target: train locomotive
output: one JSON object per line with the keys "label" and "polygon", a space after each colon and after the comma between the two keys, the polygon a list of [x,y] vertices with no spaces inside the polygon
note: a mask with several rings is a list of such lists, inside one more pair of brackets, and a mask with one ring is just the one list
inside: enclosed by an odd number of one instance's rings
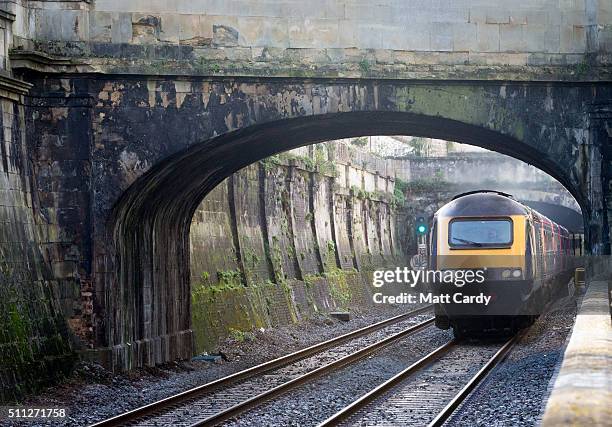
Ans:
{"label": "train locomotive", "polygon": [[[533,322],[553,296],[565,290],[574,268],[571,247],[570,235],[567,230],[533,209],[518,202],[511,195],[499,192],[480,190],[459,195],[437,211],[434,217],[429,241],[430,269],[444,273],[450,271],[455,273],[480,272],[481,280],[459,286],[455,281],[429,284],[431,291],[437,295],[452,296],[447,300],[434,304],[436,326],[442,329],[452,328],[456,338],[493,333],[513,333]],[[462,302],[467,295],[473,297],[486,294],[489,303],[485,303]]]}

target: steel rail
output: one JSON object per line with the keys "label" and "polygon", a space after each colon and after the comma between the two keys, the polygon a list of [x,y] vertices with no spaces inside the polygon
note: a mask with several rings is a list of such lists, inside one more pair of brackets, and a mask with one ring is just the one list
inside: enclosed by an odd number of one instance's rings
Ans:
{"label": "steel rail", "polygon": [[398,315],[313,345],[308,347],[235,373],[162,399],[90,425],[90,427],[109,427],[122,426],[180,404],[187,401],[235,382],[249,378],[295,362],[328,349],[352,339],[360,337],[388,326],[431,310],[432,306],[428,305],[404,314]]}
{"label": "steel rail", "polygon": [[[324,427],[335,426],[341,423],[378,398],[386,393],[409,376],[417,372],[445,353],[452,347],[456,346],[458,342],[454,340],[443,345],[402,371],[364,395],[318,425],[317,427]],[[520,333],[508,340],[486,363],[455,396],[439,414],[428,425],[428,427],[437,427],[442,426],[445,422],[478,384],[480,384],[490,371],[501,362],[520,339],[524,333]]]}
{"label": "steel rail", "polygon": [[452,340],[439,347],[389,379],[379,385],[345,407],[318,425],[320,427],[335,426],[353,415],[361,409],[387,392],[406,378],[418,371],[446,353],[451,348],[457,345],[456,341]]}
{"label": "steel rail", "polygon": [[441,427],[459,406],[465,400],[478,384],[480,384],[492,370],[496,366],[506,358],[508,354],[524,334],[524,332],[516,335],[505,343],[470,380],[463,388],[447,405],[428,425],[428,427]]}
{"label": "steel rail", "polygon": [[349,364],[353,363],[401,338],[415,333],[433,324],[435,319],[432,318],[427,320],[388,337],[382,340],[361,349],[326,365],[322,366],[299,377],[293,379],[233,406],[219,412],[203,420],[194,423],[189,427],[202,427],[213,426],[236,416],[248,410],[258,406],[268,400],[278,396],[292,389],[300,386],[315,378]]}

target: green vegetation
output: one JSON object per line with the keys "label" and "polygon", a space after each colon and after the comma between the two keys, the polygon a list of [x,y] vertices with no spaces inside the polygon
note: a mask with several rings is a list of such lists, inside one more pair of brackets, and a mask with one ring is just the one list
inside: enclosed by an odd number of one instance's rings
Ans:
{"label": "green vegetation", "polygon": [[12,302],[9,309],[9,330],[13,335],[13,336],[17,341],[27,340],[28,335],[28,331],[27,324],[20,314],[16,304]]}
{"label": "green vegetation", "polygon": [[323,257],[323,261],[325,270],[329,270],[336,267],[336,246],[334,241],[330,240],[326,244],[326,251]]}
{"label": "green vegetation", "polygon": [[428,142],[427,138],[418,137],[414,137],[407,143],[412,149],[415,156],[419,157],[423,157],[427,155],[428,147]]}
{"label": "green vegetation", "polygon": [[244,256],[244,260],[245,268],[254,269],[259,264],[260,260],[258,256],[255,252],[251,250],[247,250]]}
{"label": "green vegetation", "polygon": [[234,286],[238,286],[242,284],[242,273],[238,270],[228,270],[224,271],[218,271],[217,274],[220,286],[226,286],[230,287]]}
{"label": "green vegetation", "polygon": [[408,188],[409,184],[409,182],[404,180],[400,178],[396,178],[395,183],[395,190],[399,190],[401,193],[405,193]]}
{"label": "green vegetation", "polygon": [[369,197],[369,193],[366,191],[354,185],[350,187],[350,189],[353,195],[359,199],[365,199]]}
{"label": "green vegetation", "polygon": [[323,275],[328,281],[330,288],[330,293],[338,308],[345,310],[349,310],[349,305],[351,298],[351,290],[347,278],[350,273],[335,266]]}
{"label": "green vegetation", "polygon": [[358,64],[360,69],[362,73],[367,74],[371,70],[371,66],[370,62],[366,59],[364,57]]}
{"label": "green vegetation", "polygon": [[448,182],[441,179],[434,178],[432,179],[427,179],[415,180],[407,183],[406,192],[414,192],[418,193],[425,192],[436,192],[441,190],[450,188],[453,184]]}
{"label": "green vegetation", "polygon": [[252,332],[244,331],[237,329],[233,328],[229,328],[229,334],[232,339],[238,342],[253,341],[255,340],[255,336]]}
{"label": "green vegetation", "polygon": [[265,170],[268,171],[273,167],[292,160],[302,163],[305,169],[309,171],[317,171],[323,174],[333,176],[338,176],[334,162],[328,160],[327,147],[323,144],[314,144],[314,150],[313,157],[295,154],[290,152],[285,152],[271,156],[260,161]]}
{"label": "green vegetation", "polygon": [[281,156],[280,154],[276,154],[268,157],[264,159],[259,162],[263,167],[266,172],[270,171],[273,167],[275,167],[281,163]]}
{"label": "green vegetation", "polygon": [[586,74],[590,71],[591,67],[591,66],[587,61],[585,58],[583,61],[576,65],[576,73],[580,76]]}
{"label": "green vegetation", "polygon": [[405,194],[407,187],[407,182],[399,178],[397,178],[395,182],[393,197],[392,202],[393,207],[399,208],[404,206],[406,201]]}
{"label": "green vegetation", "polygon": [[356,138],[351,139],[350,143],[353,145],[360,147],[363,147],[367,145],[368,143],[368,137],[364,137],[366,136],[362,137]]}

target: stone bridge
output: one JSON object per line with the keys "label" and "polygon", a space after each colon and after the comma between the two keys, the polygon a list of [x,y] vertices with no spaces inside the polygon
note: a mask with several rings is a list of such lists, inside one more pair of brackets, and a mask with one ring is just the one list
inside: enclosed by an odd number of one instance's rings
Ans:
{"label": "stone bridge", "polygon": [[[67,319],[78,350],[88,348],[90,356],[118,368],[149,365],[191,355],[188,230],[192,215],[204,195],[232,172],[277,152],[320,141],[366,135],[412,135],[439,138],[480,146],[526,161],[554,177],[574,196],[583,212],[586,236],[593,254],[610,253],[610,139],[612,135],[612,94],[610,65],[612,52],[612,1],[533,0],[509,9],[508,2],[472,0],[369,1],[258,2],[253,0],[149,1],[134,0],[38,1],[14,0],[0,3],[4,39],[2,88],[5,137],[9,136],[16,151],[2,150],[5,172],[12,168],[22,184],[6,184],[16,198],[33,207],[15,227],[38,224],[26,240],[44,269],[37,283],[50,282],[62,316]],[[16,267],[27,271],[28,262],[17,256]]]}

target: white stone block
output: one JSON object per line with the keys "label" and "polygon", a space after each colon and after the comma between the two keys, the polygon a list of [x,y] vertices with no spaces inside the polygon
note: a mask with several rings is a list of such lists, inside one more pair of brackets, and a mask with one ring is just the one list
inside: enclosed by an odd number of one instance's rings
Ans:
{"label": "white stone block", "polygon": [[604,26],[601,26],[598,32],[599,40],[599,48],[601,52],[612,53],[612,24]]}
{"label": "white stone block", "polygon": [[289,47],[289,39],[288,20],[284,18],[245,17],[238,17],[238,28],[240,33],[239,38],[239,45],[244,46],[260,46]]}
{"label": "white stone block", "polygon": [[547,25],[549,18],[549,12],[542,10],[535,10],[525,9],[521,9],[513,10],[510,15],[510,24],[517,25]]}
{"label": "white stone block", "polygon": [[479,23],[477,26],[477,36],[478,40],[477,45],[477,51],[482,52],[499,52],[500,36],[500,26],[497,24],[489,24]]}
{"label": "white stone block", "polygon": [[510,23],[510,17],[511,13],[509,9],[503,8],[481,7],[471,7],[469,13],[469,22],[473,23],[486,24],[506,24]]}
{"label": "white stone block", "polygon": [[519,25],[509,24],[507,25],[500,25],[500,51],[505,52],[520,52],[525,50],[526,43],[523,37],[523,29],[526,25]]}
{"label": "white stone block", "polygon": [[90,36],[90,40],[94,41],[105,42],[111,42],[111,34],[112,18],[111,13],[94,11],[90,15],[90,28],[89,32]]}
{"label": "white stone block", "polygon": [[131,42],[132,38],[132,13],[121,13],[113,13],[111,19],[111,39],[113,43],[127,43]]}
{"label": "white stone block", "polygon": [[423,51],[427,51],[431,50],[430,37],[430,25],[425,23],[414,23],[412,24],[408,23],[403,29],[406,40],[406,45],[405,50]]}
{"label": "white stone block", "polygon": [[526,53],[469,53],[469,63],[473,65],[510,65],[519,66],[526,65],[530,54]]}
{"label": "white stone block", "polygon": [[612,25],[612,0],[607,0],[606,4],[599,3],[599,8],[597,14],[597,23],[604,26],[608,25]]}
{"label": "white stone block", "polygon": [[562,10],[573,10],[584,11],[585,9],[585,0],[559,0],[559,8]]}
{"label": "white stone block", "polygon": [[[320,1],[314,2],[297,2],[278,2],[276,6],[280,8],[280,13],[279,17],[290,18],[300,18],[319,19],[326,18],[325,12],[321,6]],[[255,14],[250,16],[256,16]]]}
{"label": "white stone block", "polygon": [[580,26],[564,25],[560,27],[560,53],[584,53],[586,50],[586,31],[584,27]]}
{"label": "white stone block", "polygon": [[553,26],[549,26],[545,27],[544,40],[545,38],[544,51],[548,53],[560,53],[560,26],[555,25]]}
{"label": "white stone block", "polygon": [[177,0],[173,1],[163,0],[95,0],[95,11],[118,12],[127,12],[158,13],[162,13],[177,12],[177,5],[185,0]]}
{"label": "white stone block", "polygon": [[408,48],[409,44],[410,38],[409,34],[405,31],[403,27],[393,26],[391,27],[383,27],[377,30],[380,34],[381,38],[380,44],[382,49],[395,50],[404,50]]}
{"label": "white stone block", "polygon": [[[184,21],[180,19],[186,15],[180,15],[173,13],[166,13],[168,14],[154,15],[147,15],[150,16],[156,16],[159,20],[159,40],[167,43],[178,44],[180,39],[180,35]],[[132,19],[132,23],[137,23],[142,19],[146,19],[147,14],[133,14]],[[136,36],[133,30],[134,42],[136,42]],[[143,38],[143,43],[149,43],[145,40],[148,38]]]}
{"label": "white stone block", "polygon": [[378,24],[394,22],[394,8],[389,6],[380,4],[374,5],[369,4],[367,5],[361,5],[350,2],[346,4],[344,12],[347,19],[353,21],[364,21]]}
{"label": "white stone block", "polygon": [[[213,25],[209,17],[202,15],[179,15],[178,25],[179,25],[178,31],[179,41],[192,41],[197,38],[202,39],[212,39],[213,34],[212,29]],[[164,26],[164,15],[162,18],[162,30],[165,31]]]}
{"label": "white stone block", "polygon": [[475,51],[478,46],[477,24],[473,23],[456,23],[451,25],[453,36],[453,50],[458,51]]}
{"label": "white stone block", "polygon": [[238,1],[237,16],[250,17],[266,17],[271,18],[286,17],[287,15],[285,8],[286,4],[282,2],[256,1],[248,0],[244,0],[239,2]]}
{"label": "white stone block", "polygon": [[361,49],[379,49],[383,48],[383,36],[387,36],[388,29],[385,25],[376,23],[372,24],[362,23],[357,24],[354,32],[356,45]]}
{"label": "white stone block", "polygon": [[523,36],[525,44],[522,51],[533,52],[547,52],[546,39],[546,32],[547,28],[544,26],[531,25],[523,26]]}
{"label": "white stone block", "polygon": [[289,47],[296,48],[328,48],[338,47],[339,38],[338,35],[339,26],[338,21],[334,20],[289,18],[288,23]]}
{"label": "white stone block", "polygon": [[431,50],[436,51],[453,51],[453,34],[452,27],[448,25],[441,25],[433,22],[430,26],[430,44]]}
{"label": "white stone block", "polygon": [[589,24],[588,19],[586,15],[584,10],[580,11],[562,11],[561,15],[562,17],[562,24],[569,25],[575,25],[584,26]]}

